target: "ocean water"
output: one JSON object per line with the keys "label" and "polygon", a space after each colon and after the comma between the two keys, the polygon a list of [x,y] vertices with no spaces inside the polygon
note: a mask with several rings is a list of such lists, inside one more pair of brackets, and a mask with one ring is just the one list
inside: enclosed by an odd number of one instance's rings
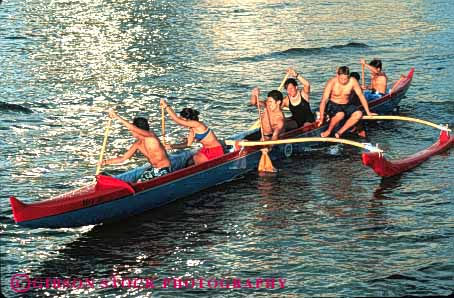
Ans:
{"label": "ocean water", "polygon": [[[159,99],[165,97],[176,110],[188,106],[199,109],[203,120],[222,138],[247,129],[255,120],[256,111],[247,105],[251,89],[257,86],[265,91],[277,88],[288,67],[293,67],[312,83],[311,105],[317,108],[326,82],[342,64],[360,72],[359,59],[381,58],[390,81],[395,81],[412,67],[416,69],[412,84],[400,106],[400,114],[453,126],[454,4],[447,0],[389,1],[287,1],[265,0],[241,1],[64,1],[4,1],[0,5],[0,174],[1,292],[8,297],[263,297],[450,295],[454,290],[454,159],[452,151],[434,157],[417,168],[392,179],[381,179],[361,164],[359,150],[333,147],[312,151],[284,161],[277,175],[262,177],[253,172],[237,180],[199,193],[166,206],[117,223],[70,229],[26,229],[14,224],[8,197],[14,195],[26,202],[42,200],[84,185],[93,179],[109,107],[128,119],[140,114],[149,117],[154,131],[160,132]],[[378,143],[393,157],[405,156],[426,148],[437,139],[438,132],[431,128],[403,122],[382,122],[369,129],[369,140]],[[107,156],[114,156],[124,151],[133,138],[116,122],[109,137]],[[167,139],[180,140],[187,132],[167,121]],[[142,164],[145,160],[138,155],[130,162],[115,169],[124,170]],[[28,292],[18,293],[17,285],[26,284],[25,273],[32,282]],[[196,282],[180,288],[174,278]]]}

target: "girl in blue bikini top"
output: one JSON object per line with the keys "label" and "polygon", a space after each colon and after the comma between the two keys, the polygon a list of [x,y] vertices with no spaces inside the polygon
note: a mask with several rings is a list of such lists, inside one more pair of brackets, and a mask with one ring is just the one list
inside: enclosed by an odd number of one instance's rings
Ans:
{"label": "girl in blue bikini top", "polygon": [[180,112],[180,116],[177,116],[173,109],[168,104],[164,99],[161,99],[160,105],[166,110],[172,120],[179,125],[190,128],[189,133],[186,143],[176,144],[166,144],[165,146],[167,150],[172,149],[180,149],[190,147],[194,141],[200,142],[203,146],[202,149],[193,156],[194,163],[197,164],[213,159],[223,154],[223,148],[213,131],[198,119],[199,112],[191,108],[185,108]]}

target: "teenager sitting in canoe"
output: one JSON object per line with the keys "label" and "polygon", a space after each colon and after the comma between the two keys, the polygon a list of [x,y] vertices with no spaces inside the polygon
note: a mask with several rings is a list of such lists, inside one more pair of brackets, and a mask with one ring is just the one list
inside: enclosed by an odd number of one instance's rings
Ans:
{"label": "teenager sitting in canoe", "polygon": [[[284,131],[285,118],[281,109],[281,105],[283,100],[283,96],[281,92],[277,90],[271,90],[267,95],[266,101],[259,101],[259,105],[264,108],[260,116],[264,138],[264,140],[275,140],[279,139],[279,135]],[[257,100],[259,99],[260,91],[258,88],[254,88],[251,95],[250,100],[250,105],[257,105]],[[249,140],[256,140],[261,138],[261,133],[259,130],[257,133],[252,135],[247,138]]]}
{"label": "teenager sitting in canoe", "polygon": [[[364,128],[363,120],[359,120],[356,125],[352,128],[351,132],[356,132],[358,136],[362,138],[366,138],[367,136],[366,132]],[[362,104],[361,103],[358,96],[356,92],[352,92],[349,100],[350,104],[352,104],[356,106],[360,106]],[[359,84],[361,78],[358,72],[350,72],[350,77],[355,79]]]}
{"label": "teenager sitting in canoe", "polygon": [[376,115],[370,112],[368,104],[363,94],[360,86],[356,79],[349,76],[350,74],[348,66],[343,66],[338,68],[336,76],[330,79],[326,84],[320,104],[320,120],[318,124],[319,127],[323,124],[325,117],[325,109],[331,120],[327,130],[321,133],[321,137],[326,137],[330,136],[333,130],[339,122],[345,118],[346,120],[345,124],[335,133],[335,138],[340,138],[342,134],[358,122],[361,118],[363,114],[357,107],[349,102],[351,93],[354,92],[358,95],[360,101],[367,115]]}
{"label": "teenager sitting in canoe", "polygon": [[113,110],[109,110],[109,114],[111,118],[119,120],[131,133],[134,138],[136,138],[136,142],[121,156],[114,158],[105,160],[101,162],[101,165],[116,164],[122,163],[130,158],[138,149],[147,159],[151,166],[147,169],[144,172],[138,180],[138,182],[142,182],[171,173],[171,163],[163,146],[155,134],[150,130],[148,120],[142,117],[138,117],[134,118],[132,123],[130,123],[118,115]]}
{"label": "teenager sitting in canoe", "polygon": [[387,78],[386,74],[382,70],[382,62],[378,59],[373,59],[368,65],[365,61],[365,59],[360,59],[361,65],[370,71],[371,75],[371,86],[363,86],[366,90],[365,95],[368,100],[379,98],[383,96],[387,93]]}
{"label": "teenager sitting in canoe", "polygon": [[[284,107],[288,107],[292,113],[292,117],[286,121],[286,128],[290,130],[303,126],[306,123],[310,123],[316,121],[313,113],[311,110],[309,102],[310,88],[310,83],[300,74],[296,72],[293,68],[289,68],[287,71],[290,76],[294,77],[286,80],[284,86],[287,92],[287,96],[283,99],[282,106]],[[298,84],[297,80],[304,86],[300,91],[298,88]]]}
{"label": "teenager sitting in canoe", "polygon": [[189,134],[186,143],[178,144],[166,144],[166,149],[182,149],[190,146],[195,140],[201,143],[203,148],[193,155],[193,161],[195,165],[208,161],[223,155],[224,151],[223,147],[217,138],[214,132],[198,119],[199,111],[189,108],[185,108],[180,112],[180,116],[177,116],[173,109],[168,104],[164,99],[161,99],[160,106],[166,110],[172,120],[179,125],[189,128]]}

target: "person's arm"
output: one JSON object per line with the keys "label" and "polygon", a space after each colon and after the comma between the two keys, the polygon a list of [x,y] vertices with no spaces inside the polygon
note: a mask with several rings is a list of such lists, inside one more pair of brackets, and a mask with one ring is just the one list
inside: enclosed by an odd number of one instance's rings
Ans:
{"label": "person's arm", "polygon": [[167,144],[169,147],[169,149],[182,149],[190,147],[194,141],[195,138],[193,130],[191,129],[188,136],[187,140],[185,143],[171,144]]}
{"label": "person's arm", "polygon": [[285,107],[289,108],[289,97],[287,96],[286,95],[283,99],[281,106],[281,107]]}
{"label": "person's arm", "polygon": [[176,123],[182,126],[193,128],[199,125],[199,122],[197,121],[191,120],[187,120],[183,119],[177,115],[174,111],[168,104],[164,99],[161,99],[160,104],[160,106],[164,108],[167,112],[172,120]]}
{"label": "person's arm", "polygon": [[[257,105],[257,101],[259,98],[260,92],[259,88],[254,88],[252,91],[250,99],[250,105],[254,105],[255,107]],[[262,107],[265,106],[265,103],[261,101],[259,101],[259,105]]]}
{"label": "person's arm", "polygon": [[357,95],[367,115],[378,115],[370,112],[367,100],[365,98],[361,88],[356,80],[352,80],[353,88],[354,91]]}
{"label": "person's arm", "polygon": [[326,85],[324,89],[324,90],[321,101],[320,102],[319,113],[320,111],[320,119],[318,125],[320,126],[323,124],[325,115],[325,110],[327,103],[327,102],[332,91],[333,85],[333,79],[330,79]]}
{"label": "person's arm", "polygon": [[284,119],[280,119],[276,126],[273,130],[273,134],[271,138],[271,140],[278,140],[281,133],[284,129],[285,122],[284,124]]}
{"label": "person's arm", "polygon": [[120,121],[120,123],[124,126],[131,132],[137,133],[143,137],[147,137],[152,136],[151,132],[141,129],[132,124],[117,114],[116,113],[114,110],[109,110],[109,114],[112,119],[116,119]]}
{"label": "person's arm", "polygon": [[401,76],[395,83],[390,90],[390,94],[394,93],[394,91],[398,88],[402,81],[406,79],[406,76],[405,75],[401,75]]}
{"label": "person's arm", "polygon": [[301,91],[303,98],[308,102],[309,102],[310,94],[310,82],[303,77],[304,76],[298,75],[297,77],[299,81],[303,84],[303,88]]}
{"label": "person's arm", "polygon": [[372,74],[376,75],[380,73],[380,71],[376,68],[366,63],[365,59],[360,59],[361,66],[362,65],[364,65]]}
{"label": "person's arm", "polygon": [[118,164],[120,164],[132,157],[135,152],[137,151],[138,147],[138,145],[136,141],[122,156],[119,156],[115,158],[107,159],[102,161],[101,165]]}
{"label": "person's arm", "polygon": [[306,101],[309,101],[310,91],[310,82],[302,76],[302,75],[292,68],[289,68],[288,71],[289,75],[293,76],[294,78],[300,82],[303,86],[302,90],[301,88],[301,93],[303,97]]}

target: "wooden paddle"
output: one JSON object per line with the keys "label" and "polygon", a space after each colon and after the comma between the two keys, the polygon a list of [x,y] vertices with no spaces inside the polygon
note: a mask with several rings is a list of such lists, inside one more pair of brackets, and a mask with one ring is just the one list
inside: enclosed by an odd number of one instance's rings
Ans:
{"label": "wooden paddle", "polygon": [[362,83],[362,88],[365,88],[365,66],[364,64],[360,64],[362,65],[362,73],[361,77]]}
{"label": "wooden paddle", "polygon": [[[276,172],[277,170],[273,167],[272,162],[268,154],[268,148],[265,148],[261,149],[262,153],[258,166],[258,171],[261,172]],[[263,125],[262,121],[260,105],[259,97],[257,94],[257,103],[258,115],[259,119],[258,120],[260,124],[261,138],[263,141],[264,139]]]}
{"label": "wooden paddle", "polygon": [[166,145],[165,128],[165,108],[163,107],[161,107],[161,128],[162,138],[162,142],[164,146]]}
{"label": "wooden paddle", "polygon": [[[289,76],[289,73],[287,72],[278,88],[278,91],[281,91],[285,83]],[[258,128],[260,126],[260,122],[258,119],[254,124],[250,126],[248,130],[252,130]]]}
{"label": "wooden paddle", "polygon": [[103,160],[103,156],[106,148],[108,136],[111,124],[112,118],[109,117],[106,127],[105,131],[104,136],[103,142],[100,154],[95,176],[99,175],[101,169],[101,165]]}
{"label": "wooden paddle", "polygon": [[421,124],[429,126],[440,130],[450,132],[453,131],[446,126],[438,125],[434,123],[424,120],[416,118],[400,116],[390,115],[376,115],[372,116],[363,116],[362,119],[365,120],[396,120],[412,122]]}

